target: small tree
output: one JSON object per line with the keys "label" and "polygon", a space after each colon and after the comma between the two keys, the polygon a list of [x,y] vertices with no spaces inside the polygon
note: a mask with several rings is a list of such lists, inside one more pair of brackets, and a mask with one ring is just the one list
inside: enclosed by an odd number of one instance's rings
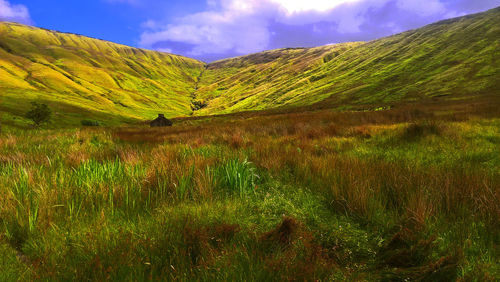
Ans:
{"label": "small tree", "polygon": [[45,104],[38,103],[36,102],[32,102],[32,107],[30,111],[26,113],[26,118],[27,118],[33,121],[36,126],[40,126],[43,123],[45,123],[49,121],[52,115],[52,112],[49,107]]}

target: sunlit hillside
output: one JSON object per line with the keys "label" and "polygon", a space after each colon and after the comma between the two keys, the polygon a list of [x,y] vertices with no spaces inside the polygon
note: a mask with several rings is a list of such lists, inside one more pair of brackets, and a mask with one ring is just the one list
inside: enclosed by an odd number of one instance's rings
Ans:
{"label": "sunlit hillside", "polygon": [[57,126],[78,124],[82,118],[91,118],[110,125],[149,120],[159,112],[171,117],[218,114],[244,111],[316,105],[348,110],[361,104],[374,104],[389,105],[396,102],[421,100],[431,97],[443,99],[459,99],[465,97],[500,94],[500,7],[484,13],[443,21],[415,30],[369,42],[348,43],[312,48],[294,48],[274,50],[215,62],[208,64],[184,57],[132,48],[100,40],[9,23],[0,23],[0,111],[4,123],[15,125],[27,125],[22,117],[31,100],[42,100],[55,109]]}
{"label": "sunlit hillside", "polygon": [[324,79],[325,75],[319,72],[329,54],[342,53],[362,45],[362,43],[349,43],[345,44],[333,45],[314,48],[293,48],[268,51],[241,57],[215,62],[208,65],[207,69],[202,75],[196,97],[199,100],[207,104],[206,108],[196,112],[196,114],[225,113],[234,112],[242,110],[259,110],[288,105],[308,105],[325,98],[312,95],[312,91],[318,91],[318,81]]}
{"label": "sunlit hillside", "polygon": [[56,120],[63,123],[74,123],[85,117],[97,119],[112,124],[120,122],[154,117],[159,111],[171,116],[190,114],[191,94],[194,90],[196,78],[204,68],[204,64],[196,60],[153,51],[146,51],[78,35],[61,33],[10,23],[0,23],[0,112],[4,113],[3,119],[14,124],[23,124],[21,118],[14,119],[28,106],[30,100],[40,100],[51,105],[57,113]]}
{"label": "sunlit hillside", "polygon": [[201,88],[197,93],[199,98],[208,101],[208,106],[199,114],[221,113],[284,106],[308,105],[319,102],[346,108],[353,104],[374,103],[392,103],[402,100],[417,100],[430,97],[441,97],[458,98],[464,96],[475,96],[485,94],[500,94],[500,7],[484,13],[439,22],[422,28],[366,43],[343,44],[309,49],[282,49],[216,62],[209,65],[201,80]]}

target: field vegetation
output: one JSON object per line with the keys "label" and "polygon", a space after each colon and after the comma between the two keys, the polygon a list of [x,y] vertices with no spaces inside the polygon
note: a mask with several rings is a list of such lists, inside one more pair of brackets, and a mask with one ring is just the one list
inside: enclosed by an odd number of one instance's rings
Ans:
{"label": "field vegetation", "polygon": [[448,101],[436,99],[413,103],[394,104],[390,110],[374,106],[343,112],[312,107],[308,110],[252,112],[219,116],[176,119],[173,128],[151,129],[139,126],[123,127],[89,127],[53,130],[4,128],[0,139],[0,280],[150,280],[303,280],[492,281],[500,279],[500,101],[493,96],[479,99]]}
{"label": "field vegetation", "polygon": [[[360,281],[500,281],[500,7],[483,13],[452,19],[371,42],[348,43],[312,48],[291,48],[268,51],[208,64],[176,55],[138,49],[96,39],[10,23],[0,22],[0,254],[0,281],[104,280],[255,281],[319,280]],[[152,129],[145,125],[161,113],[174,120],[174,127]]]}

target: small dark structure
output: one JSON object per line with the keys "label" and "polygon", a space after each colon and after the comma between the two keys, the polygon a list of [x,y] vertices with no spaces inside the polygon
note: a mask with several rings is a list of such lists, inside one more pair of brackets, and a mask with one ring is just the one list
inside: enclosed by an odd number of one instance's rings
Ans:
{"label": "small dark structure", "polygon": [[174,125],[172,124],[174,123],[170,120],[166,118],[165,118],[164,114],[160,114],[157,116],[159,117],[154,120],[150,122],[150,126],[153,127],[166,127]]}

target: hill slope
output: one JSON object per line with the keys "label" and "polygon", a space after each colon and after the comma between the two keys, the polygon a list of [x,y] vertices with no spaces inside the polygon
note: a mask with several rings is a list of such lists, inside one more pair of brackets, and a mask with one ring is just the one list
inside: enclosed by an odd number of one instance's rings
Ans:
{"label": "hill slope", "polygon": [[52,105],[60,115],[58,120],[62,122],[74,123],[73,117],[79,119],[86,116],[96,118],[110,123],[128,120],[141,119],[154,117],[158,112],[163,112],[170,116],[184,115],[190,113],[191,95],[194,89],[196,79],[204,68],[204,63],[191,59],[158,52],[142,50],[73,34],[62,33],[11,23],[0,23],[0,111],[13,114],[4,114],[4,119],[15,116],[24,107],[30,106],[27,100],[42,100]]}
{"label": "hill slope", "polygon": [[217,62],[210,64],[201,81],[200,88],[197,92],[197,97],[208,102],[208,106],[197,114],[222,113],[286,106],[308,105],[319,102],[340,105],[349,105],[363,103],[388,103],[404,100],[416,100],[429,97],[444,96],[457,97],[484,94],[500,94],[500,7],[487,12],[439,22],[425,27],[366,43],[343,44],[307,49],[281,49]]}
{"label": "hill slope", "polygon": [[50,104],[57,111],[56,120],[61,124],[75,124],[83,118],[93,118],[109,124],[116,124],[128,121],[149,119],[162,111],[170,117],[192,115],[192,100],[206,104],[193,114],[205,115],[264,109],[321,104],[331,107],[348,108],[357,104],[390,103],[423,99],[431,97],[457,98],[481,95],[500,95],[500,7],[487,12],[444,21],[375,41],[339,44],[313,48],[279,49],[215,62],[207,65],[196,60],[163,53],[143,50],[72,34],[61,33],[10,23],[0,23],[0,112],[3,120],[13,124],[27,123],[21,117],[32,100],[41,100]]}

